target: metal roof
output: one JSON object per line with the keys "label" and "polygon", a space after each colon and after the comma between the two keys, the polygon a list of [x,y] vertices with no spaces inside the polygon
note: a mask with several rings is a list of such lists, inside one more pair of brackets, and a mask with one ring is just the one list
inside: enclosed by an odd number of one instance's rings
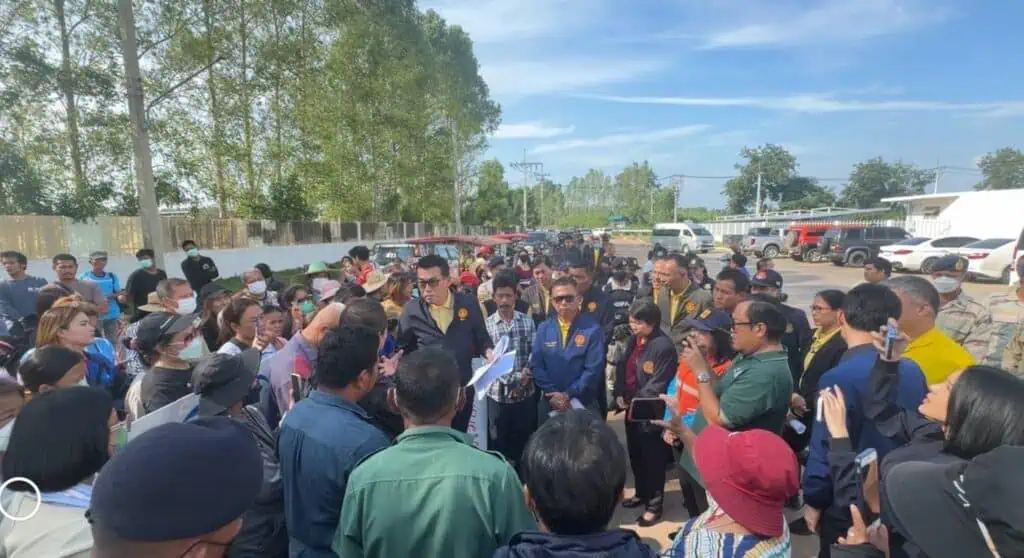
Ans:
{"label": "metal roof", "polygon": [[760,215],[750,214],[719,217],[713,222],[773,222],[826,220],[846,217],[859,216],[887,212],[889,208],[883,207],[863,209],[828,207],[805,210],[783,211],[767,212]]}

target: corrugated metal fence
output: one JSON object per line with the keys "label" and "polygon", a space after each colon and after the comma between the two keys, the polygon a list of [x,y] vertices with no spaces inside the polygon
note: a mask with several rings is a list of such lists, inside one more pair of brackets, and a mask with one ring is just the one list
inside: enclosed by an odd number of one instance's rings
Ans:
{"label": "corrugated metal fence", "polygon": [[[207,250],[364,241],[376,241],[426,236],[459,234],[454,224],[389,222],[385,223],[326,221],[294,221],[280,222],[261,220],[192,218],[185,216],[161,216],[166,251],[178,250],[183,241],[191,239]],[[62,252],[81,255],[101,248],[113,254],[132,254],[142,246],[141,219],[134,217],[99,217],[94,222],[76,223],[69,218],[54,216],[0,216],[0,249],[21,251],[29,258],[48,258]],[[497,227],[463,226],[463,234],[486,235],[516,231]]]}

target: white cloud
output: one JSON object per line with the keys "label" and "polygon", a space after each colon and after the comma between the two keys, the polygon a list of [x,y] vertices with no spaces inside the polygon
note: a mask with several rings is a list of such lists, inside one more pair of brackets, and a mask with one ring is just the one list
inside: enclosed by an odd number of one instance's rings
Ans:
{"label": "white cloud", "polygon": [[648,96],[579,95],[577,97],[618,103],[710,107],[739,107],[803,113],[867,112],[972,112],[987,116],[1015,116],[1024,115],[1024,101],[955,102],[918,100],[846,100],[824,95],[812,94],[804,94],[779,97],[696,97],[674,96],[656,97]]}
{"label": "white cloud", "polygon": [[712,49],[760,47],[765,48],[784,48],[810,45],[858,43],[868,39],[895,34],[943,21],[950,16],[949,10],[931,1],[917,0],[828,0],[811,9],[800,9],[780,3],[774,3],[769,10],[750,10],[743,22],[723,27],[705,36],[701,48]]}
{"label": "white cloud", "polygon": [[496,63],[486,63],[482,65],[481,72],[494,96],[500,98],[573,91],[595,86],[626,82],[641,76],[663,69],[666,61],[648,59],[566,58],[564,59],[503,61]]}
{"label": "white cloud", "polygon": [[540,139],[556,137],[570,134],[575,130],[575,126],[559,127],[552,127],[539,122],[521,122],[523,123],[501,124],[492,137],[495,139]]}
{"label": "white cloud", "polygon": [[641,132],[612,134],[589,139],[572,139],[543,144],[532,150],[537,154],[558,152],[586,148],[605,148],[627,146],[633,146],[639,144],[648,144],[695,135],[710,128],[708,125],[690,125],[679,127]]}

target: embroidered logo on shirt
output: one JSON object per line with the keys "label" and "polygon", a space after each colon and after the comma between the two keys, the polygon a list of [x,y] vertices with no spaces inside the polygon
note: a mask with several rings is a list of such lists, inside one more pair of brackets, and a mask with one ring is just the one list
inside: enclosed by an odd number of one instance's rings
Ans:
{"label": "embroidered logo on shirt", "polygon": [[597,307],[597,303],[595,302],[590,302],[587,307],[589,312],[593,312],[595,311]]}
{"label": "embroidered logo on shirt", "polygon": [[545,346],[549,348],[553,348],[557,347],[558,343],[553,341],[549,342],[545,342]]}
{"label": "embroidered logo on shirt", "polygon": [[710,309],[706,309],[699,315],[699,319],[704,319],[708,318],[711,314],[711,310]]}
{"label": "embroidered logo on shirt", "polygon": [[696,305],[693,301],[689,301],[684,305],[684,309],[686,313],[693,313],[696,309]]}
{"label": "embroidered logo on shirt", "polygon": [[460,320],[464,320],[467,319],[468,315],[468,310],[464,308],[460,308],[457,315]]}
{"label": "embroidered logo on shirt", "polygon": [[654,363],[651,361],[646,361],[643,365],[643,372],[649,375],[653,373],[654,369]]}
{"label": "embroidered logo on shirt", "polygon": [[586,340],[584,335],[582,334],[577,334],[574,338],[574,342],[578,347],[582,347],[584,345],[585,341]]}

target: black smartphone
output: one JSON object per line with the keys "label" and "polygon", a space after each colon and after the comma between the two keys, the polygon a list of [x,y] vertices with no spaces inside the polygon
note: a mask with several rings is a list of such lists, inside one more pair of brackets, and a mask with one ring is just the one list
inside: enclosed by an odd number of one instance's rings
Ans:
{"label": "black smartphone", "polygon": [[291,376],[291,386],[293,399],[296,403],[304,397],[305,393],[305,381],[300,375],[292,373]]}
{"label": "black smartphone", "polygon": [[638,422],[646,422],[663,419],[666,411],[666,402],[658,398],[635,398],[630,403],[629,411],[627,415],[628,420]]}

